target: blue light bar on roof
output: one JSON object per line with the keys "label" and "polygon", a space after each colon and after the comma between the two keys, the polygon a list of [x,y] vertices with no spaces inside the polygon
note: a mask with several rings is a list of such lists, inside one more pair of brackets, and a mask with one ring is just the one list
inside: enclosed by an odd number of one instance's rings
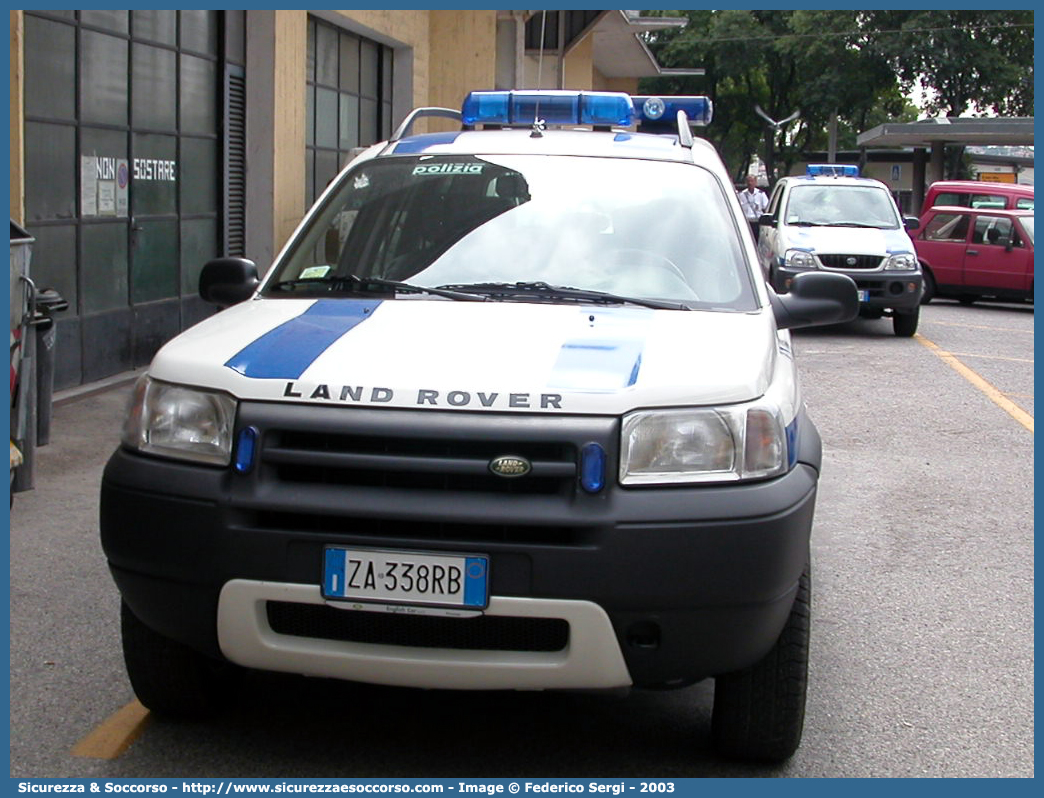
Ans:
{"label": "blue light bar on roof", "polygon": [[629,126],[632,122],[633,108],[629,94],[613,92],[511,90],[507,91],[477,91],[469,93],[462,104],[462,122],[466,127],[480,124],[503,125],[530,125],[539,120],[549,124],[573,124]]}
{"label": "blue light bar on roof", "polygon": [[859,177],[859,166],[851,164],[842,164],[832,163],[830,164],[808,164],[806,168],[806,175],[815,177],[822,176],[847,177]]}
{"label": "blue light bar on roof", "polygon": [[707,96],[634,96],[632,99],[635,109],[636,120],[640,123],[663,123],[670,126],[676,125],[678,111],[684,111],[691,124],[703,126],[709,125],[713,116],[713,103]]}

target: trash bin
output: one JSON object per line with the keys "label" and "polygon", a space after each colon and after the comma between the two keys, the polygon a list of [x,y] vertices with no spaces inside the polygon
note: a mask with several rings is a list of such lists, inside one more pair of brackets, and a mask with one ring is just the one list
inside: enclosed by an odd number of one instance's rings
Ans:
{"label": "trash bin", "polygon": [[37,289],[35,296],[35,310],[31,324],[35,329],[36,357],[37,431],[36,442],[38,447],[49,444],[52,413],[55,363],[55,349],[57,337],[57,326],[53,314],[66,310],[69,304],[55,289]]}
{"label": "trash bin", "polygon": [[11,219],[10,226],[10,287],[11,309],[10,350],[11,404],[10,408],[11,494],[33,488],[37,424],[36,372],[35,361],[36,335],[30,329],[33,313],[33,299],[35,291],[29,276],[31,246],[35,239],[23,228]]}

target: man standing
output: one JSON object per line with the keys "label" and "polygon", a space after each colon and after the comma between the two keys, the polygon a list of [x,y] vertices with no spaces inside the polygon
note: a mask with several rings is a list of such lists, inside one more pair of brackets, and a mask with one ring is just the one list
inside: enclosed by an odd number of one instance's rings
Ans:
{"label": "man standing", "polygon": [[768,204],[767,195],[757,187],[755,175],[748,175],[746,179],[746,188],[738,193],[739,201],[745,217],[750,225],[755,242],[759,239],[760,228],[758,222],[761,215],[766,211]]}

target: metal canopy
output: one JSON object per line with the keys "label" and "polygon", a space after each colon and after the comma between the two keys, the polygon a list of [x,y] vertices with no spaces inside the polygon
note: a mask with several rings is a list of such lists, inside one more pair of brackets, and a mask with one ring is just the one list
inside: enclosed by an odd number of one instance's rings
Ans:
{"label": "metal canopy", "polygon": [[924,120],[912,123],[885,123],[857,136],[857,146],[870,148],[893,147],[929,148],[937,144],[1030,146],[1034,144],[1034,118],[971,118],[959,117]]}

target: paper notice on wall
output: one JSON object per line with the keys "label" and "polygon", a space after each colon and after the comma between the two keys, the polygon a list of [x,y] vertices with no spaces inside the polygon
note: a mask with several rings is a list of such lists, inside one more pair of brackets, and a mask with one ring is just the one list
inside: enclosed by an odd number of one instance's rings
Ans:
{"label": "paper notice on wall", "polygon": [[81,156],[81,217],[92,217],[98,215],[97,192],[98,187],[97,174],[97,156]]}
{"label": "paper notice on wall", "polygon": [[128,194],[128,190],[130,175],[128,159],[117,159],[116,203],[116,215],[119,217],[127,217],[129,209]]}
{"label": "paper notice on wall", "polygon": [[97,180],[97,211],[99,216],[116,216],[116,181],[108,180]]}

